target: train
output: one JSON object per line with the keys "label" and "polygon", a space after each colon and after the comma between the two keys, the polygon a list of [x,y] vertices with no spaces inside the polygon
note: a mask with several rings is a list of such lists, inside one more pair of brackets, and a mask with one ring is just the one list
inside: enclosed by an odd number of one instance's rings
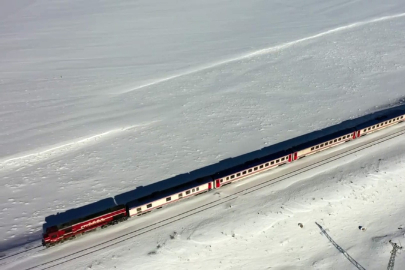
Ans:
{"label": "train", "polygon": [[146,214],[170,204],[217,189],[234,182],[246,179],[254,175],[285,165],[292,163],[297,160],[320,152],[342,144],[359,138],[368,134],[376,132],[405,121],[405,111],[396,111],[385,115],[377,117],[364,123],[318,138],[260,158],[255,159],[222,171],[209,175],[139,198],[133,200],[125,204],[117,205],[113,207],[72,220],[68,222],[48,227],[43,233],[42,241],[42,245],[46,247],[50,247],[68,240],[70,240],[89,232],[107,227],[126,220],[131,217],[138,217]]}

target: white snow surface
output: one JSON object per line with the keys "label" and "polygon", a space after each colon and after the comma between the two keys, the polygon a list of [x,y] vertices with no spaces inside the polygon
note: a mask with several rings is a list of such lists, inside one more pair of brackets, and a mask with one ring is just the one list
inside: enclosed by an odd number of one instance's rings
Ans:
{"label": "white snow surface", "polygon": [[[352,0],[322,1],[318,0],[292,1],[164,1],[28,0],[12,1],[0,0],[0,185],[0,250],[7,255],[15,238],[22,243],[38,239],[45,217],[128,191],[240,155],[397,104],[405,95],[405,3],[401,1]],[[331,237],[366,269],[380,269],[387,266],[391,246],[386,241],[402,239],[404,232],[398,226],[404,226],[404,145],[402,137],[352,160],[302,179],[296,179],[236,200],[230,210],[224,206],[185,221],[171,225],[113,248],[65,264],[57,269],[161,269],[176,269],[180,266],[192,269],[350,269],[354,267],[320,232],[315,221],[328,230]],[[397,268],[405,267],[403,255],[396,260]],[[357,229],[360,225],[368,228],[364,232]],[[297,226],[297,221],[305,224],[302,229]]]}

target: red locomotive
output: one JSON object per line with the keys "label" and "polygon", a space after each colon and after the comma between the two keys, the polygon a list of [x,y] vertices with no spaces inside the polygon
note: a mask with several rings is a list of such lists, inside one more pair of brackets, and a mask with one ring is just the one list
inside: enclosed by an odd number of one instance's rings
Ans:
{"label": "red locomotive", "polygon": [[72,239],[81,235],[84,233],[94,230],[98,228],[103,228],[115,224],[119,222],[127,219],[127,213],[125,205],[119,205],[114,207],[77,219],[61,224],[47,228],[43,236],[42,244],[47,247],[49,247],[57,243],[60,243]]}

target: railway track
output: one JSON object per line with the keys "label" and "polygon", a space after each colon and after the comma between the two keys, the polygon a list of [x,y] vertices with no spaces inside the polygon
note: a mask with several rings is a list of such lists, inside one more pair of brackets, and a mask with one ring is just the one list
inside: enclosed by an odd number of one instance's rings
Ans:
{"label": "railway track", "polygon": [[[337,154],[323,160],[286,173],[280,176],[275,177],[263,182],[207,203],[206,203],[177,215],[148,225],[103,242],[77,251],[46,262],[35,265],[24,269],[26,270],[43,269],[51,269],[79,258],[87,256],[109,248],[142,235],[155,231],[163,227],[181,220],[208,210],[212,208],[234,200],[239,197],[246,195],[267,187],[291,177],[296,176],[335,161],[372,147],[405,134],[405,129],[403,126],[400,130],[390,134],[385,137],[376,139],[367,143],[355,147],[345,152]],[[30,249],[0,258],[0,261],[16,256],[41,247],[41,245],[30,248]],[[269,171],[268,174],[274,173],[276,171]],[[327,152],[335,149],[333,148],[325,152]]]}

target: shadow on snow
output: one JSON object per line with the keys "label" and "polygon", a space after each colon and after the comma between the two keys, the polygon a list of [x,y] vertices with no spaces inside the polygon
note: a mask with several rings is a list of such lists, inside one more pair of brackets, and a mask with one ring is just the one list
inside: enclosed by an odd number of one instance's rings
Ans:
{"label": "shadow on snow", "polygon": [[[246,163],[246,162],[261,158],[285,150],[289,150],[294,147],[331,134],[343,130],[352,128],[363,123],[396,111],[405,111],[405,98],[401,98],[393,103],[374,108],[376,110],[380,109],[380,111],[370,113],[359,118],[348,120],[333,126],[320,130],[316,131],[279,143],[236,157],[226,159],[214,164],[186,173],[145,186],[141,186],[137,187],[133,190],[83,206],[60,213],[52,215],[46,217],[43,226],[44,231],[49,227],[91,214],[114,206],[120,204],[125,204],[131,201],[151,194],[157,192],[206,176]],[[0,244],[0,252],[32,242],[31,237],[35,236],[38,241],[42,232],[39,232],[28,237],[15,238],[6,241]]]}

